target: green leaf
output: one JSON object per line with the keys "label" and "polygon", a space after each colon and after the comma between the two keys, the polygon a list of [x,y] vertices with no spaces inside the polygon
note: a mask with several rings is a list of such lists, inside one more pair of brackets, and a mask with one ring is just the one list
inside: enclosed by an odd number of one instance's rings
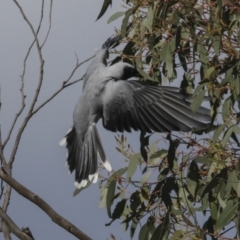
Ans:
{"label": "green leaf", "polygon": [[168,160],[169,169],[172,170],[173,168],[173,162],[175,158],[175,154],[178,146],[179,145],[179,141],[177,140],[173,140],[169,139],[170,146],[169,146],[167,158]]}
{"label": "green leaf", "polygon": [[179,50],[178,52],[178,56],[183,69],[184,69],[185,72],[187,72],[187,64],[184,53],[182,50]]}
{"label": "green leaf", "polygon": [[[143,188],[141,190],[141,194],[142,196],[145,200],[149,200],[148,192]],[[148,188],[147,187],[147,189],[148,189]]]}
{"label": "green leaf", "polygon": [[222,169],[220,173],[215,176],[208,184],[205,188],[202,194],[201,198],[203,198],[205,194],[209,192],[217,186],[218,186],[220,182],[226,180],[227,174],[227,168],[223,168],[225,169]]}
{"label": "green leaf", "polygon": [[168,151],[164,149],[160,150],[159,150],[150,156],[150,159],[161,158],[165,157],[167,155]]}
{"label": "green leaf", "polygon": [[202,164],[211,164],[212,160],[213,161],[211,158],[207,158],[203,156],[199,156],[195,158],[194,161]]}
{"label": "green leaf", "polygon": [[213,47],[216,55],[219,55],[220,47],[220,36],[217,35],[213,37]]}
{"label": "green leaf", "polygon": [[180,48],[181,44],[180,46],[181,40],[181,35],[182,27],[180,24],[177,28],[176,33],[176,37],[175,35],[176,40],[175,45],[175,49],[176,49]]}
{"label": "green leaf", "polygon": [[233,127],[228,128],[225,132],[224,135],[222,142],[222,146],[225,147],[226,144],[231,136],[233,131]]}
{"label": "green leaf", "polygon": [[132,224],[130,230],[130,238],[132,239],[134,235],[138,222],[137,218],[136,220],[135,218],[132,222]]}
{"label": "green leaf", "polygon": [[211,78],[215,77],[216,73],[216,71],[215,67],[211,67],[208,69],[207,70],[204,75],[204,79],[213,79]]}
{"label": "green leaf", "polygon": [[106,202],[107,212],[109,217],[111,217],[111,207],[113,203],[113,199],[115,194],[116,182],[115,178],[114,180],[112,180],[109,184],[107,189]]}
{"label": "green leaf", "polygon": [[152,33],[153,18],[153,11],[152,7],[149,7],[148,10],[146,17],[145,27],[149,30],[150,33]]}
{"label": "green leaf", "polygon": [[[207,53],[205,47],[201,44],[203,43],[199,42],[197,45],[197,49],[199,54],[200,60],[202,63],[207,64],[208,62]],[[202,39],[199,40],[201,41]]]}
{"label": "green leaf", "polygon": [[237,191],[237,186],[238,180],[236,170],[233,170],[229,173],[228,178],[227,185],[225,191],[230,192],[232,188],[236,191]]}
{"label": "green leaf", "polygon": [[[99,208],[104,208],[106,205],[106,198],[108,190],[106,187],[107,186],[102,186],[100,190],[100,201]],[[110,215],[109,217],[111,217]]]}
{"label": "green leaf", "polygon": [[173,234],[169,240],[175,240],[182,239],[183,234],[184,236],[184,231],[182,230],[176,230]]}
{"label": "green leaf", "polygon": [[139,54],[138,54],[135,59],[136,64],[138,72],[147,80],[150,80],[155,81],[155,79],[150,76],[145,72],[142,70],[143,67],[141,55]]}
{"label": "green leaf", "polygon": [[147,162],[148,158],[148,153],[146,149],[146,147],[150,146],[149,145],[149,139],[150,135],[146,136],[145,135],[146,133],[142,131],[141,130],[140,137],[140,149],[141,155],[145,162]]}
{"label": "green leaf", "polygon": [[140,194],[140,192],[138,191],[136,191],[131,195],[130,200],[131,204],[130,205],[130,209],[134,212],[135,212],[141,203]]}
{"label": "green leaf", "polygon": [[190,165],[189,172],[187,176],[187,186],[189,191],[193,197],[195,197],[196,187],[197,189],[199,178],[199,170],[197,165],[195,161],[192,161]]}
{"label": "green leaf", "polygon": [[104,0],[101,10],[96,20],[96,21],[102,17],[110,5],[112,5],[112,0]]}
{"label": "green leaf", "polygon": [[116,171],[113,175],[116,175],[118,177],[123,175],[128,169],[128,167],[124,167],[126,168],[122,168]]}
{"label": "green leaf", "polygon": [[240,127],[238,125],[234,125],[233,130],[237,135],[240,135]]}
{"label": "green leaf", "polygon": [[155,230],[151,239],[152,240],[161,240],[159,239],[163,240],[165,237],[166,232],[168,234],[169,229],[168,231],[169,217],[169,210],[166,214],[166,216],[162,219],[162,223],[160,224],[159,225]]}
{"label": "green leaf", "polygon": [[151,175],[153,171],[150,171],[145,174],[143,176],[140,181],[140,185],[142,186],[147,182]]}
{"label": "green leaf", "polygon": [[125,12],[125,16],[122,22],[121,29],[121,36],[124,37],[125,37],[127,29],[129,18],[130,17],[132,13],[132,9],[130,9]]}
{"label": "green leaf", "polygon": [[84,187],[79,188],[81,189],[76,188],[73,194],[73,198],[74,197],[77,195],[83,190],[87,188],[91,185],[92,181],[88,181],[87,185]]}
{"label": "green leaf", "polygon": [[196,97],[195,97],[190,106],[191,110],[194,112],[196,112],[202,103],[203,100],[206,92],[206,90],[201,90],[203,91],[200,91]]}
{"label": "green leaf", "polygon": [[166,74],[168,78],[172,78],[173,74],[173,66],[172,55],[172,51],[171,44],[167,43],[162,47],[160,56],[161,60],[165,62],[166,64],[166,66],[167,74]]}
{"label": "green leaf", "polygon": [[138,238],[140,240],[149,240],[150,235],[151,236],[149,231],[147,223],[145,224],[144,224],[140,230]]}
{"label": "green leaf", "polygon": [[229,97],[230,98],[226,99],[223,105],[222,110],[222,115],[223,121],[225,121],[229,119],[230,119],[230,110],[231,102],[231,98]]}
{"label": "green leaf", "polygon": [[203,84],[199,84],[201,85],[198,85],[194,91],[193,96],[194,97],[198,95],[198,93],[204,89],[204,85]]}
{"label": "green leaf", "polygon": [[126,178],[128,182],[129,180],[135,172],[137,168],[137,167],[140,163],[141,159],[141,157],[139,153],[135,154],[134,154],[129,162],[127,173],[127,177]]}
{"label": "green leaf", "polygon": [[125,12],[117,12],[115,13],[109,18],[107,22],[108,24],[117,19],[125,14]]}
{"label": "green leaf", "polygon": [[109,226],[110,226],[113,221],[121,217],[121,216],[124,211],[126,203],[127,200],[125,199],[123,199],[119,202],[118,202],[112,214],[112,221],[109,223],[104,225]]}
{"label": "green leaf", "polygon": [[216,142],[221,134],[222,134],[225,127],[225,124],[220,125],[214,132],[213,137],[212,139],[214,143],[215,142]]}
{"label": "green leaf", "polygon": [[226,206],[224,209],[221,213],[219,217],[216,222],[215,228],[215,232],[217,232],[227,225],[228,224],[231,219],[232,221],[232,219],[236,212],[238,206],[239,205],[232,200],[228,200]]}

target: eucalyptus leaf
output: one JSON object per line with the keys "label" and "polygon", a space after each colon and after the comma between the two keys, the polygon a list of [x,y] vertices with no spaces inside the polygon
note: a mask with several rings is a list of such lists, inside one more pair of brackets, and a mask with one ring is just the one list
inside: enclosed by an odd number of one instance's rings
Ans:
{"label": "eucalyptus leaf", "polygon": [[138,238],[140,240],[149,240],[149,238],[151,235],[149,231],[147,223],[143,225],[140,230]]}
{"label": "eucalyptus leaf", "polygon": [[142,186],[147,182],[150,177],[152,173],[152,171],[148,171],[150,172],[145,173],[143,177],[142,177],[140,181],[140,185]]}
{"label": "eucalyptus leaf", "polygon": [[214,132],[213,137],[212,139],[214,143],[215,142],[216,142],[221,134],[222,134],[225,127],[225,124],[220,125]]}
{"label": "eucalyptus leaf", "polygon": [[128,25],[129,19],[132,13],[132,9],[130,9],[125,12],[125,16],[122,22],[121,29],[121,36],[124,37],[125,37],[127,31],[127,27]]}
{"label": "eucalyptus leaf", "polygon": [[107,189],[106,202],[107,212],[109,217],[111,217],[111,207],[113,203],[113,199],[115,194],[116,182],[115,178],[114,180],[112,180],[109,184]]}
{"label": "eucalyptus leaf", "polygon": [[216,222],[215,228],[215,232],[217,232],[227,225],[231,219],[232,219],[235,214],[238,207],[238,203],[236,203],[232,200],[228,200],[226,206],[224,209],[221,213],[219,217]]}
{"label": "eucalyptus leaf", "polygon": [[165,232],[166,233],[168,233],[169,216],[169,211],[168,211],[165,216],[162,220],[162,223],[160,224],[159,225],[155,230],[152,237],[151,236],[151,240],[155,240],[164,239]]}
{"label": "eucalyptus leaf", "polygon": [[140,163],[141,159],[141,157],[139,153],[135,154],[134,154],[130,160],[129,163],[127,172],[127,176],[126,178],[128,182],[129,180],[135,172],[137,168],[137,167]]}
{"label": "eucalyptus leaf", "polygon": [[201,90],[203,91],[200,91],[196,97],[195,97],[190,106],[190,107],[194,113],[195,112],[196,112],[202,103],[203,100],[206,92],[206,90]]}
{"label": "eucalyptus leaf", "polygon": [[102,17],[110,5],[112,5],[112,0],[104,0],[101,10],[96,20],[96,21]]}
{"label": "eucalyptus leaf", "polygon": [[115,13],[109,18],[107,22],[108,24],[117,19],[125,14],[125,12],[117,12]]}

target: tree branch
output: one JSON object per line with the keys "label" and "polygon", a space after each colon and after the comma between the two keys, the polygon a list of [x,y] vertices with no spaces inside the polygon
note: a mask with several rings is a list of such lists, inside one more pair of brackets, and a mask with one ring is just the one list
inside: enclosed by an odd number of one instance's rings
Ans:
{"label": "tree branch", "polygon": [[33,110],[32,115],[36,113],[37,112],[50,101],[56,96],[64,89],[82,80],[83,80],[84,75],[80,78],[73,81],[69,83],[69,82],[76,71],[81,65],[87,62],[93,58],[95,56],[92,56],[87,59],[79,63],[77,59],[77,61],[76,65],[72,71],[69,76],[66,80],[62,82],[62,86],[54,93],[47,99],[35,109]]}
{"label": "tree branch", "polygon": [[0,208],[0,217],[7,225],[12,233],[20,239],[23,240],[31,240],[34,238],[32,238],[25,233],[19,229],[19,228],[8,215],[4,212],[2,208]]}
{"label": "tree branch", "polygon": [[84,233],[75,226],[60,215],[52,209],[50,205],[49,205],[42,199],[34,193],[29,190],[22,185],[9,175],[1,168],[0,171],[0,178],[2,179],[21,195],[27,199],[35,204],[45,212],[52,220],[54,222],[76,237],[82,240],[91,240],[91,238]]}

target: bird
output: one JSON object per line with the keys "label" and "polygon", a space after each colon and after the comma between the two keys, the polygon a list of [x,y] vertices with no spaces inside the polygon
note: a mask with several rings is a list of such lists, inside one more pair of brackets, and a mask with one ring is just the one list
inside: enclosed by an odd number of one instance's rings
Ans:
{"label": "bird", "polygon": [[88,182],[96,183],[98,178],[98,159],[99,157],[103,165],[108,171],[113,170],[107,158],[96,125],[101,118],[104,129],[114,132],[119,132],[137,130],[149,133],[156,132],[169,132],[174,131],[189,132],[193,129],[204,129],[211,122],[211,118],[209,109],[201,106],[195,113],[190,109],[192,94],[182,93],[177,87],[154,85],[149,84],[145,81],[133,80],[128,79],[139,75],[139,71],[134,66],[129,63],[121,61],[109,66],[107,64],[107,60],[109,56],[109,50],[121,41],[121,36],[112,36],[106,40],[102,47],[95,55],[84,76],[83,90],[73,112],[73,125],[67,133],[65,137],[60,141],[60,145],[67,147],[67,165],[71,174],[75,169],[75,186],[79,189],[85,187]]}

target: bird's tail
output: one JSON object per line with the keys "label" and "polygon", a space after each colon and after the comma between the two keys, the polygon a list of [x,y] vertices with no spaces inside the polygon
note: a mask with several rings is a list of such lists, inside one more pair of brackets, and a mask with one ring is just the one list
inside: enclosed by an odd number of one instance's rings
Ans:
{"label": "bird's tail", "polygon": [[90,126],[85,134],[83,141],[79,140],[75,128],[73,127],[69,130],[65,138],[60,141],[60,145],[64,146],[68,149],[67,160],[67,164],[69,168],[70,172],[73,172],[75,169],[75,186],[80,189],[81,187],[85,187],[88,181],[96,182],[98,178],[98,154],[104,166],[108,171],[112,170],[111,166],[107,159],[97,129],[95,125]]}

